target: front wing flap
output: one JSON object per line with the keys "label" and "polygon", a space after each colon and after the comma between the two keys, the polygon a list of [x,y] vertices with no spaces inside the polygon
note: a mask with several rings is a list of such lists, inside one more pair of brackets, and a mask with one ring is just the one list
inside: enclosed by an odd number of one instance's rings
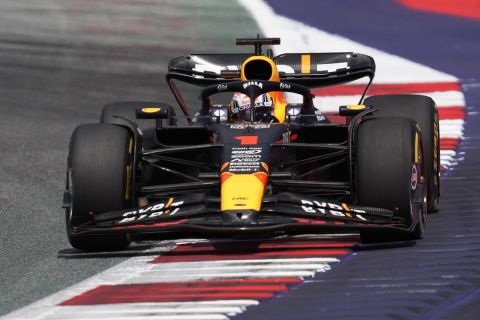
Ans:
{"label": "front wing flap", "polygon": [[[235,237],[244,235],[253,236],[272,236],[280,234],[319,233],[335,230],[350,231],[366,229],[392,229],[400,231],[409,231],[412,227],[411,222],[395,217],[395,212],[390,210],[350,205],[343,203],[338,203],[328,200],[290,193],[281,193],[274,196],[265,197],[262,206],[262,210],[254,215],[250,214],[243,224],[242,219],[234,222],[224,218],[225,214],[219,211],[219,199],[211,199],[202,194],[194,194],[187,196],[170,197],[148,205],[131,210],[114,211],[95,215],[93,221],[72,229],[72,233],[79,234],[104,234],[109,233],[154,234],[185,233],[209,236]],[[241,215],[241,211],[234,213]]]}

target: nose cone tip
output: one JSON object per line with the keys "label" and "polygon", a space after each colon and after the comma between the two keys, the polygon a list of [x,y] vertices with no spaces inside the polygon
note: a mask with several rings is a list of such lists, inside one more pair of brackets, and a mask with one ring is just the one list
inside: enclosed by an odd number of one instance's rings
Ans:
{"label": "nose cone tip", "polygon": [[257,224],[258,220],[258,211],[252,210],[228,210],[222,212],[222,220],[224,226],[252,226]]}

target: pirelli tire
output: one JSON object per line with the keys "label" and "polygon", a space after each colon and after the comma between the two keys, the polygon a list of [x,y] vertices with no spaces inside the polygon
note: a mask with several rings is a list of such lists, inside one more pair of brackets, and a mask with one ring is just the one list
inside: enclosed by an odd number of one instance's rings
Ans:
{"label": "pirelli tire", "polygon": [[392,117],[390,118],[371,118],[364,121],[358,127],[355,153],[356,157],[356,187],[358,204],[363,206],[389,209],[395,211],[394,221],[398,217],[412,226],[407,232],[399,234],[387,232],[362,232],[362,241],[385,241],[418,239],[422,237],[426,215],[426,193],[422,149],[421,138],[415,122],[408,118]]}
{"label": "pirelli tire", "polygon": [[371,105],[379,111],[374,112],[374,117],[407,117],[412,119],[419,124],[422,134],[426,172],[428,184],[427,189],[427,199],[429,212],[435,211],[438,207],[440,192],[440,154],[439,131],[439,119],[437,107],[434,101],[429,97],[420,95],[404,94],[397,94],[395,95],[386,95],[372,96],[364,100],[365,105]]}
{"label": "pirelli tire", "polygon": [[132,136],[126,128],[110,124],[85,124],[77,127],[72,135],[69,148],[67,179],[67,187],[71,195],[71,207],[66,210],[66,223],[68,239],[74,248],[91,251],[108,250],[118,250],[125,249],[131,243],[128,234],[103,235],[99,236],[75,234],[75,229],[84,223],[91,222],[94,215],[100,215],[105,212],[124,209],[132,205],[132,174],[133,148],[134,142]]}

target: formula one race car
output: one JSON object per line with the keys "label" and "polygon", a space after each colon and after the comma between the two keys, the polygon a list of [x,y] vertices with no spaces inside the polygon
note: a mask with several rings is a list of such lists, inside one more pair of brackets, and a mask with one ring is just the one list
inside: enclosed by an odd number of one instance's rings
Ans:
{"label": "formula one race car", "polygon": [[[132,239],[194,236],[203,238],[218,237],[253,238],[295,234],[358,231],[364,240],[381,239],[417,239],[422,237],[427,212],[436,209],[439,198],[439,127],[437,107],[431,98],[419,95],[388,95],[364,97],[375,74],[375,62],[371,57],[356,53],[289,53],[273,57],[271,49],[262,55],[262,45],[280,44],[280,38],[237,39],[237,45],[254,45],[254,54],[192,54],[171,59],[166,79],[184,115],[178,117],[173,106],[159,102],[121,102],[105,105],[99,123],[79,125],[72,134],[69,150],[66,191],[64,197],[68,238],[73,247],[85,250],[118,249],[126,248]],[[349,82],[365,77],[369,80],[359,104],[339,106],[335,117],[316,108],[311,89]],[[176,85],[180,82],[201,88],[200,100],[196,109],[190,110]],[[289,103],[287,96],[301,97],[301,103]],[[214,101],[222,98],[227,100],[219,104]]]}

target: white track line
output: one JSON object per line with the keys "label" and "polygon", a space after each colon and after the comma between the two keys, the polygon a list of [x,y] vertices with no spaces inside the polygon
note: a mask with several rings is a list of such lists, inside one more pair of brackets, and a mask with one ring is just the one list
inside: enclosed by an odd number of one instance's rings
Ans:
{"label": "white track line", "polygon": [[[134,318],[129,314],[113,316],[110,316],[102,314],[100,319],[117,320],[124,320],[128,319],[143,320],[224,320],[229,319],[229,315],[217,314],[190,314],[186,315],[182,314],[166,315],[159,315],[155,314],[140,316],[135,315]],[[86,316],[78,315],[73,315],[69,314],[67,318],[63,318],[63,316],[58,317],[54,316],[49,317],[49,319],[56,320],[72,319],[79,320],[93,320],[92,315],[84,315]]]}
{"label": "white track line", "polygon": [[202,273],[192,274],[170,274],[153,275],[143,274],[138,277],[130,279],[129,284],[137,284],[153,282],[165,282],[188,281],[208,280],[217,279],[226,279],[249,278],[268,278],[291,277],[311,277],[317,272],[322,272],[330,270],[330,266],[324,269],[312,271],[307,270],[285,271],[274,271],[266,272],[262,271],[240,272],[233,270],[231,272],[215,273],[216,272],[210,273],[204,269]]}
{"label": "white track line", "polygon": [[219,306],[205,307],[201,306],[197,307],[161,307],[163,306],[145,307],[139,308],[140,303],[136,304],[125,304],[126,308],[119,308],[117,304],[112,304],[107,310],[106,305],[94,306],[74,306],[76,307],[66,306],[55,314],[59,316],[69,315],[71,318],[73,313],[78,314],[82,314],[82,316],[89,315],[94,316],[92,315],[102,316],[106,315],[127,314],[133,316],[145,314],[204,314],[219,313],[230,314],[230,315],[242,312],[244,309],[240,307],[229,307]]}
{"label": "white track line", "polygon": [[[189,265],[194,266],[198,264],[210,266],[213,264],[231,265],[232,266],[239,264],[240,265],[250,264],[255,265],[277,263],[285,264],[308,263],[332,263],[341,261],[337,258],[331,258],[322,257],[318,258],[298,258],[286,259],[282,258],[276,259],[256,259],[234,260],[219,260],[209,261],[189,262]],[[170,262],[161,264],[175,267],[174,265],[183,266],[185,265],[185,262]]]}
{"label": "white track line", "polygon": [[207,270],[212,271],[225,270],[235,272],[241,270],[288,270],[309,269],[316,270],[327,268],[325,267],[329,265],[324,263],[320,264],[315,263],[307,264],[290,264],[282,265],[277,263],[265,264],[247,263],[243,265],[237,265],[233,266],[227,263],[227,264],[220,266],[212,266],[208,267],[202,266],[193,266],[189,263],[183,266],[187,265],[190,267],[176,268],[154,268],[145,272],[148,274],[157,273],[161,273],[166,271],[183,273],[184,272],[188,272],[209,269]]}

